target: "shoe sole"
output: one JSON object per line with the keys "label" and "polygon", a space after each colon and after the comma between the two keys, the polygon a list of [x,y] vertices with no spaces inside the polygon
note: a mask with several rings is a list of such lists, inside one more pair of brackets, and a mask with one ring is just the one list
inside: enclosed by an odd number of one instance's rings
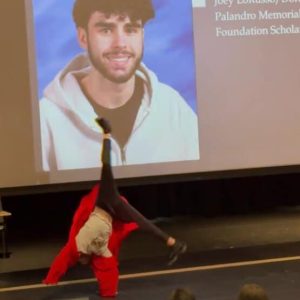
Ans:
{"label": "shoe sole", "polygon": [[178,259],[178,258],[181,254],[185,253],[187,249],[187,245],[184,245],[176,255],[177,256],[174,256],[172,260],[169,261],[167,265],[170,266],[175,263]]}

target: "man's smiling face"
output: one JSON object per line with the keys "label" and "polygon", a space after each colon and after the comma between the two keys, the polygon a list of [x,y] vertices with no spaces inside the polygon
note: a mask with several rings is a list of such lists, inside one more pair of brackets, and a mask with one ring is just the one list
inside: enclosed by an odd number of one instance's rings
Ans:
{"label": "man's smiling face", "polygon": [[141,20],[132,21],[127,15],[119,14],[106,15],[102,12],[96,11],[91,15],[86,29],[82,28],[78,28],[79,34],[80,45],[85,48],[88,52],[90,60],[93,66],[102,76],[111,81],[117,83],[123,83],[128,81],[134,74],[141,61],[143,55],[144,39],[144,34],[142,22]]}

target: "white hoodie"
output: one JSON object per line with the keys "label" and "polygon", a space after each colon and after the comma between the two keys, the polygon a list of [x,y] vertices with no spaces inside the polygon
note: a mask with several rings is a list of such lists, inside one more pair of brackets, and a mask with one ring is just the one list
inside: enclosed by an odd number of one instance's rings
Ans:
{"label": "white hoodie", "polygon": [[[44,91],[44,96],[40,102],[40,113],[43,167],[44,171],[53,170],[58,170],[88,168],[101,167],[100,155],[102,144],[102,131],[95,122],[96,114],[93,108],[82,92],[75,76],[81,74],[87,73],[90,68],[89,61],[86,55],[82,54],[72,60],[68,66],[59,73]],[[137,115],[132,132],[125,146],[122,150],[113,138],[111,155],[112,165],[121,165],[142,164],[189,160],[195,160],[199,159],[198,127],[196,115],[179,94],[172,88],[158,81],[157,76],[142,64],[135,73],[143,79],[146,91]]]}

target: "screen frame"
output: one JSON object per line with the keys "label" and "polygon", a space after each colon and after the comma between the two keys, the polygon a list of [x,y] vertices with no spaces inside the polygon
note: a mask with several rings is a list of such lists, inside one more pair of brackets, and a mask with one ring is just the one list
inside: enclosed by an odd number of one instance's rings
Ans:
{"label": "screen frame", "polygon": [[[169,175],[128,178],[116,179],[116,182],[119,187],[130,187],[150,185],[155,185],[172,183],[198,182],[203,181],[218,180],[240,178],[272,176],[281,175],[300,174],[300,165],[293,165],[289,166],[284,166],[268,167],[256,168],[215,171]],[[50,184],[45,184],[29,186],[12,187],[6,188],[0,188],[0,196],[13,196],[30,194],[34,194],[62,192],[80,191],[89,189],[100,181],[94,180],[92,181],[83,181],[62,183]]]}
{"label": "screen frame", "polygon": [[[300,171],[300,165],[288,165],[284,166],[275,166],[254,168],[217,171],[190,173],[170,175],[141,177],[134,177],[127,179],[118,179],[117,181],[120,186],[133,186],[143,184],[156,184],[168,182],[180,182],[204,180],[210,180],[228,178],[273,175],[299,173]],[[33,186],[22,186],[5,188],[0,188],[0,195],[15,195],[27,193],[37,193],[53,191],[68,190],[78,190],[87,188],[93,185],[97,181],[84,181],[86,182],[77,181],[75,182],[56,184],[43,184],[43,182],[37,184]],[[30,69],[32,67],[32,63],[28,63]],[[36,109],[32,109],[33,112],[36,112]],[[28,44],[27,49],[31,46]],[[29,53],[29,59],[33,59],[31,58]],[[29,34],[30,30],[26,32]],[[32,80],[31,76],[29,80]]]}

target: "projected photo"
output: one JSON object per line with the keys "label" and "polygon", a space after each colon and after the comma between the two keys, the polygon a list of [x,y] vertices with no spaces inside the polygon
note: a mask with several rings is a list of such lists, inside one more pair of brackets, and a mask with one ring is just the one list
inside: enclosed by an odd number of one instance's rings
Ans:
{"label": "projected photo", "polygon": [[192,1],[132,0],[49,0],[45,1],[33,0],[33,9],[37,62],[38,93],[39,97],[43,170],[63,170],[99,167],[102,138],[102,132],[94,120],[99,116],[108,119],[112,127],[112,161],[115,166],[194,160],[199,160],[198,125],[196,110],[196,98],[192,11]]}

